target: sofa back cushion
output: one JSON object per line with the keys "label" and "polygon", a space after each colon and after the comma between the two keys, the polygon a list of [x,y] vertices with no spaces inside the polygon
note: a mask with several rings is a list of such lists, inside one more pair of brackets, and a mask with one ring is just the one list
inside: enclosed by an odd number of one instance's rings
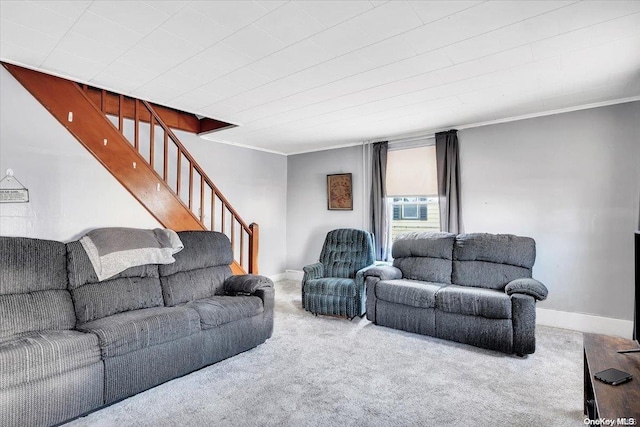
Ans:
{"label": "sofa back cushion", "polygon": [[56,329],[63,330],[75,328],[75,319],[72,302],[67,287],[65,248],[63,243],[54,241],[17,237],[0,237],[0,339],[24,332]]}
{"label": "sofa back cushion", "polygon": [[456,234],[448,233],[424,233],[413,232],[398,236],[392,247],[393,265],[401,270],[405,279],[419,280],[438,283],[451,284],[453,247]]}
{"label": "sofa back cushion", "polygon": [[327,235],[320,255],[319,260],[324,266],[324,277],[345,278],[355,278],[357,271],[374,263],[375,259],[373,240],[372,234],[364,230],[343,228],[330,231]]}
{"label": "sofa back cushion", "polygon": [[160,277],[165,305],[172,306],[216,295],[224,295],[223,285],[225,280],[232,275],[230,265],[233,261],[233,255],[230,241],[227,236],[219,232],[201,231],[184,231],[177,233],[184,246],[183,250],[174,255],[175,263],[159,266]]}
{"label": "sofa back cushion", "polygon": [[531,270],[535,261],[536,252],[535,247],[535,241],[531,238],[505,234],[469,233],[471,234],[461,234],[456,237],[453,255],[453,269],[452,282],[457,285],[495,289],[503,289],[510,281],[520,278],[531,278]]}
{"label": "sofa back cushion", "polygon": [[130,268],[104,281],[99,281],[93,266],[80,242],[76,241],[67,244],[67,265],[69,285],[75,308],[75,314],[79,323],[85,323],[115,314],[139,309],[163,306],[163,301],[157,265],[151,264]]}

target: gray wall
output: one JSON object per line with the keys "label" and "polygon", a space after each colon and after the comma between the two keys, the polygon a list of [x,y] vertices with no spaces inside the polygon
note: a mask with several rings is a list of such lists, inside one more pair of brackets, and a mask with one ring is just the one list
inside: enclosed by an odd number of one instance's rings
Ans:
{"label": "gray wall", "polygon": [[546,284],[550,291],[550,298],[539,305],[545,308],[624,319],[633,319],[633,232],[638,224],[640,185],[640,101],[460,131],[463,215],[466,232],[512,233],[534,237],[537,243],[537,257],[533,275]]}
{"label": "gray wall", "polygon": [[176,132],[177,136],[247,224],[254,222],[259,225],[260,238],[259,257],[259,273],[270,276],[284,272],[286,259],[285,237],[287,220],[287,156],[280,155],[204,140],[196,135],[185,132]]}
{"label": "gray wall", "polygon": [[[335,228],[363,228],[364,221],[363,214],[368,211],[368,194],[363,198],[363,146],[345,148],[288,156],[287,227],[287,269],[302,270],[303,266],[317,261],[327,232]],[[326,175],[338,173],[352,173],[354,205],[352,211],[336,211],[327,209]],[[363,205],[366,198],[367,205],[365,210]]]}
{"label": "gray wall", "polygon": [[[93,157],[4,68],[0,67],[0,173],[3,177],[7,168],[12,168],[16,176],[30,191],[31,202],[24,204],[0,204],[0,235],[33,237],[66,241],[75,239],[91,228],[110,226],[152,228],[161,226]],[[259,264],[261,274],[272,275],[283,272],[285,265],[284,237],[286,218],[286,157],[202,140],[194,135],[180,131],[179,136],[217,186],[247,222],[258,222],[261,231]]]}
{"label": "gray wall", "polygon": [[[534,237],[537,242],[538,255],[533,275],[550,287],[550,298],[539,305],[543,308],[631,320],[633,312],[633,232],[638,225],[640,184],[640,102],[635,102],[460,131],[463,209],[463,221],[468,232],[512,233]],[[331,173],[357,171],[362,163],[360,147],[289,156],[288,177],[287,268],[299,270],[303,265],[317,260],[325,232],[336,227],[363,226],[361,211],[342,213],[326,211],[325,175]],[[356,191],[354,204],[359,208],[368,198],[368,194]]]}

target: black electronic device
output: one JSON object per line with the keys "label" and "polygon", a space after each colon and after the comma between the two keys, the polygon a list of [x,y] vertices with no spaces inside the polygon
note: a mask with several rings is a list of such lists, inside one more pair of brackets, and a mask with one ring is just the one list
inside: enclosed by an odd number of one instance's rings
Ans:
{"label": "black electronic device", "polygon": [[594,376],[597,379],[608,384],[613,385],[617,385],[625,383],[632,379],[632,375],[626,372],[614,368],[611,368],[595,373]]}

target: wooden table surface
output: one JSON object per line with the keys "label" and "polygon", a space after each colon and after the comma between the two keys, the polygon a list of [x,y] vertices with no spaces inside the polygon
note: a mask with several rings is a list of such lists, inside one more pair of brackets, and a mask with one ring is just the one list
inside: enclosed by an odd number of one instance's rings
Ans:
{"label": "wooden table surface", "polygon": [[[634,341],[617,337],[594,334],[584,334],[584,350],[588,366],[584,367],[589,371],[594,392],[599,418],[603,418],[615,420],[619,418],[635,418],[636,425],[640,425],[640,353],[618,354],[619,350],[638,348],[638,344]],[[631,381],[615,386],[607,384],[594,378],[593,374],[609,368],[613,368],[630,373],[633,377]]]}

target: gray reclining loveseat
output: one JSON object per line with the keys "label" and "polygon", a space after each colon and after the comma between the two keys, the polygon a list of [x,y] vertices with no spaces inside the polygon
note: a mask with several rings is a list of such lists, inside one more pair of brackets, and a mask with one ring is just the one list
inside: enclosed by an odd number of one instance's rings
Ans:
{"label": "gray reclining loveseat", "polygon": [[511,235],[428,233],[410,233],[398,238],[392,246],[393,266],[378,266],[365,271],[367,292],[367,318],[376,324],[518,355],[530,354],[535,351],[535,301],[546,299],[547,289],[543,284],[531,278],[536,253],[534,239]]}
{"label": "gray reclining loveseat", "polygon": [[230,266],[233,260],[230,241],[221,233],[198,231],[178,233],[185,249],[174,255],[176,263],[164,265],[146,265],[130,268],[115,276],[100,282],[80,242],[69,243],[16,237],[0,237],[0,403],[0,425],[4,427],[21,426],[46,426],[57,424],[257,346],[271,336],[273,325],[274,288],[270,279],[255,275],[232,276]]}

